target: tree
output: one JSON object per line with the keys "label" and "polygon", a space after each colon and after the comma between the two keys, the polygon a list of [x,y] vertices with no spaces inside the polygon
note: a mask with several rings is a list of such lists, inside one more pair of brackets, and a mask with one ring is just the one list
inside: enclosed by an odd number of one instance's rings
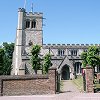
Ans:
{"label": "tree", "polygon": [[81,54],[82,62],[83,67],[86,67],[87,63],[88,65],[87,58],[87,52],[84,52]]}
{"label": "tree", "polygon": [[4,42],[3,45],[4,50],[7,57],[8,56],[11,60],[13,56],[14,47],[14,43],[9,44],[11,43],[8,44],[7,42]]}
{"label": "tree", "polygon": [[51,55],[50,54],[46,54],[44,57],[44,59],[43,70],[43,74],[47,74],[48,72],[48,70],[51,66],[52,65],[51,60]]}
{"label": "tree", "polygon": [[4,73],[2,74],[6,75],[10,75],[12,67],[12,61],[14,48],[14,43],[10,43],[4,42],[3,45],[5,55],[4,56]]}
{"label": "tree", "polygon": [[38,45],[34,45],[32,48],[31,52],[32,54],[31,60],[32,66],[35,72],[35,74],[37,74],[37,70],[40,69],[41,66],[39,54],[40,52],[40,48],[42,48]]}
{"label": "tree", "polygon": [[2,46],[0,48],[0,75],[10,75],[11,70],[12,60],[14,48],[14,43],[9,44],[11,43],[8,44],[7,42],[4,42]]}
{"label": "tree", "polygon": [[2,48],[0,48],[0,75],[3,75],[4,67],[4,49]]}
{"label": "tree", "polygon": [[100,65],[100,58],[99,53],[100,51],[98,47],[96,46],[93,46],[89,47],[87,52],[83,52],[81,55],[81,57],[83,60],[82,64],[83,64],[84,67],[86,67],[86,65],[90,65],[90,66],[94,67],[98,65]]}

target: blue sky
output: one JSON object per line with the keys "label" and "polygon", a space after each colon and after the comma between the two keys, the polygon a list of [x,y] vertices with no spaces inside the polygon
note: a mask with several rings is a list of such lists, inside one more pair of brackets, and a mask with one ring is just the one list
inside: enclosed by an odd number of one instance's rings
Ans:
{"label": "blue sky", "polygon": [[[36,12],[43,12],[44,16],[44,22],[45,26],[43,28],[43,36],[44,44],[48,44],[49,43],[54,44],[52,43],[59,44],[78,44],[76,43],[83,44],[100,44],[100,0],[27,0],[26,7],[27,12],[29,12],[31,8],[31,4],[33,1],[34,5],[34,9],[32,9]],[[20,8],[24,7],[24,0],[1,0],[0,3],[0,43],[5,42],[14,42],[16,33],[17,23],[17,14],[18,8]]]}

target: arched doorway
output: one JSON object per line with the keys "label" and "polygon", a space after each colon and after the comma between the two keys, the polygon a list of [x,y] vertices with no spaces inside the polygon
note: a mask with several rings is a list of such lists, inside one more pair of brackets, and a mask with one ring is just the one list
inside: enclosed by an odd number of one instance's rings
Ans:
{"label": "arched doorway", "polygon": [[64,80],[69,80],[70,78],[70,72],[69,67],[70,66],[67,65],[63,66],[62,71],[61,79]]}

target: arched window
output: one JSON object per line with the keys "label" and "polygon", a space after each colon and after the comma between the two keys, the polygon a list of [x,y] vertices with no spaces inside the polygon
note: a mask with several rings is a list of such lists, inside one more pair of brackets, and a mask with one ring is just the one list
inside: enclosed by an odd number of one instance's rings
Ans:
{"label": "arched window", "polygon": [[72,49],[71,52],[72,57],[73,56],[77,56],[77,50]]}
{"label": "arched window", "polygon": [[73,55],[73,50],[71,50],[71,55]]}
{"label": "arched window", "polygon": [[64,56],[65,52],[66,51],[62,49],[58,49],[58,56]]}
{"label": "arched window", "polygon": [[65,54],[65,50],[63,50],[63,56]]}
{"label": "arched window", "polygon": [[26,22],[26,28],[29,28],[30,26],[30,21],[28,19]]}
{"label": "arched window", "polygon": [[33,20],[31,26],[31,28],[36,28],[36,22],[37,21]]}
{"label": "arched window", "polygon": [[60,50],[58,48],[58,54],[60,57]]}
{"label": "arched window", "polygon": [[80,74],[82,72],[81,68],[82,64],[81,62],[76,62],[74,68],[74,70],[76,74]]}

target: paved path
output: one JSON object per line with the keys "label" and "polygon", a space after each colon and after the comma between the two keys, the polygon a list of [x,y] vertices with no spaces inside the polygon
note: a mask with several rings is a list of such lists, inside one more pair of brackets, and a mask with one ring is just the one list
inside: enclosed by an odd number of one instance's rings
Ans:
{"label": "paved path", "polygon": [[62,89],[62,93],[60,93],[60,94],[56,96],[56,100],[70,100],[75,96],[76,96],[81,92],[77,89],[76,85],[71,81],[73,80],[65,80],[63,81],[62,82],[63,86]]}
{"label": "paved path", "polygon": [[67,92],[74,93],[79,93],[81,92],[77,89],[76,85],[71,81],[73,80],[65,80],[67,81],[63,81],[63,89],[61,90],[65,93],[69,93]]}

